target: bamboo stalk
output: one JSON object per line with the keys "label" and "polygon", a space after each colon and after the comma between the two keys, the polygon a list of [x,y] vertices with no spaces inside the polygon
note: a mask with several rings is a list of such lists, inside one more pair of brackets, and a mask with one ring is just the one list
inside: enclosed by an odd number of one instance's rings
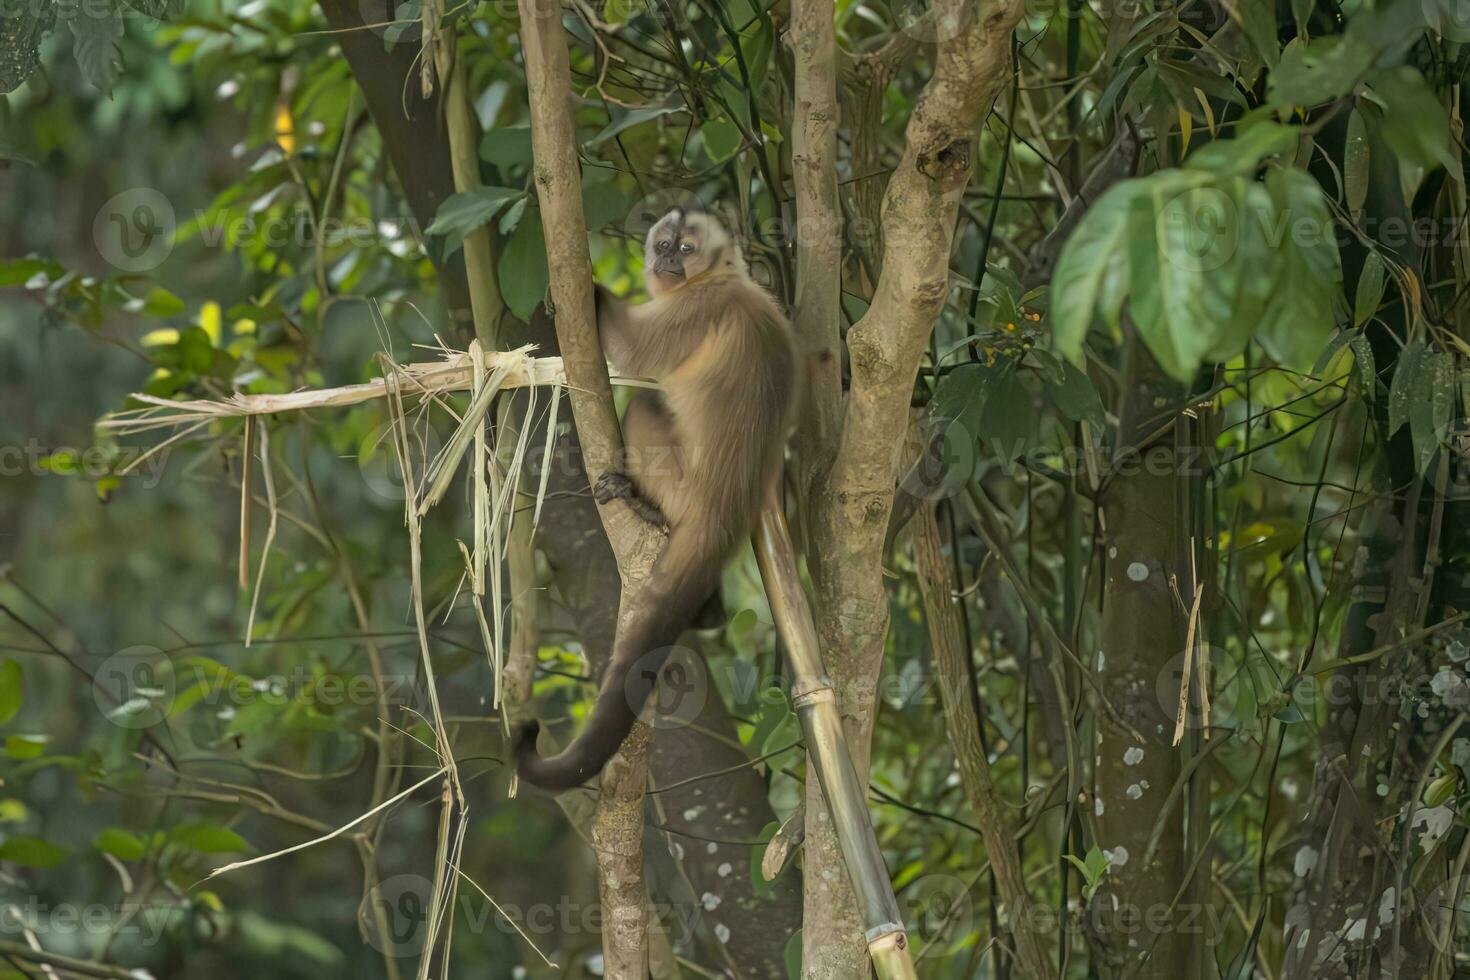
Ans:
{"label": "bamboo stalk", "polygon": [[[324,389],[308,389],[282,394],[235,394],[223,400],[172,400],[136,392],[128,397],[149,407],[113,412],[97,423],[97,428],[128,434],[236,417],[266,415],[319,408],[346,407],[386,397],[391,391],[383,377],[369,382]],[[397,365],[405,398],[472,390],[474,369],[469,353],[450,350],[443,361]],[[509,351],[485,351],[482,356],[486,370],[493,372],[509,367],[499,386],[511,388],[551,385],[565,388],[567,381],[561,357],[531,357],[529,346]],[[646,379],[613,376],[616,384],[649,387],[654,384]]]}
{"label": "bamboo stalk", "polygon": [[792,696],[808,748],[809,761],[828,804],[835,831],[862,913],[868,950],[880,980],[911,980],[916,974],[892,884],[867,812],[865,787],[859,778],[849,751],[835,693],[823,667],[812,613],[800,581],[793,547],[783,510],[774,500],[763,509],[757,523],[753,542],[763,582],[792,673]]}
{"label": "bamboo stalk", "polygon": [[[481,187],[478,152],[479,136],[478,123],[472,112],[465,59],[460,56],[457,32],[443,27],[444,7],[442,0],[435,0],[423,8],[426,54],[431,52],[443,99],[443,113],[450,150],[455,193],[468,193]],[[462,243],[476,338],[487,348],[497,348],[499,322],[505,309],[497,281],[489,224],[476,227],[466,235]],[[424,95],[430,94],[426,85]]]}

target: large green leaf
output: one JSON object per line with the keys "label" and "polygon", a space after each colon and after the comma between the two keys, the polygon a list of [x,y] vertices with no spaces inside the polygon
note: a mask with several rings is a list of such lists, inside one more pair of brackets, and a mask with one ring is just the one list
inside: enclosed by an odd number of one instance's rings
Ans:
{"label": "large green leaf", "polygon": [[451,255],[461,247],[464,237],[493,219],[509,201],[524,197],[524,191],[503,187],[481,187],[474,190],[452,195],[441,203],[432,222],[426,230],[427,235],[445,235],[445,256]]}
{"label": "large green leaf", "polygon": [[1408,65],[1373,73],[1368,83],[1375,99],[1381,103],[1382,112],[1380,122],[1384,139],[1403,158],[1429,171],[1443,165],[1457,178],[1460,172],[1456,157],[1451,148],[1450,123],[1448,113],[1420,72]]}
{"label": "large green leaf", "polygon": [[1444,352],[1431,352],[1424,356],[1413,378],[1409,404],[1409,422],[1418,471],[1424,473],[1448,431],[1456,389],[1455,355]]}
{"label": "large green leaf", "polygon": [[1070,237],[1059,258],[1048,293],[1055,344],[1061,354],[1076,363],[1081,363],[1083,342],[1096,314],[1117,333],[1129,276],[1128,244],[1132,201],[1144,186],[1144,181],[1126,180],[1106,192],[1088,212],[1084,220]]}
{"label": "large green leaf", "polygon": [[[1063,252],[1050,293],[1057,350],[1076,363],[1086,331],[1100,313],[1116,331],[1118,312],[1126,299],[1131,320],[1152,354],[1168,374],[1185,381],[1204,363],[1229,360],[1254,336],[1278,362],[1306,370],[1315,362],[1335,324],[1342,279],[1330,211],[1316,181],[1300,170],[1276,168],[1262,181],[1198,170],[1169,170],[1120,185],[1118,196],[1105,195],[1083,221]],[[1230,170],[1280,142],[1265,138],[1254,148],[1218,160]]]}
{"label": "large green leaf", "polygon": [[499,275],[502,294],[512,312],[522,320],[528,320],[536,307],[544,298],[549,281],[547,258],[539,210],[533,206],[528,208],[517,224],[506,245],[499,262]]}
{"label": "large green leaf", "polygon": [[1336,324],[1335,307],[1340,301],[1342,275],[1331,213],[1316,181],[1300,170],[1275,170],[1268,174],[1264,186],[1270,197],[1270,211],[1252,217],[1265,223],[1263,227],[1285,231],[1272,249],[1259,258],[1267,265],[1254,272],[1279,276],[1280,286],[1273,290],[1254,336],[1277,362],[1307,371],[1320,354]]}
{"label": "large green leaf", "polygon": [[676,105],[651,106],[627,110],[616,108],[612,109],[612,119],[605,127],[586,143],[587,148],[593,148],[613,138],[626,130],[659,117],[673,113],[687,111],[685,106],[681,103]]}
{"label": "large green leaf", "polygon": [[[1130,304],[1139,331],[1162,367],[1173,376],[1186,380],[1220,343],[1221,334],[1240,324],[1233,303],[1242,269],[1250,265],[1240,253],[1240,224],[1248,218],[1241,204],[1245,182],[1237,177],[1178,189],[1174,181],[1152,181],[1153,237],[1141,226],[1133,238],[1135,279]],[[1157,273],[1149,277],[1150,267]]]}
{"label": "large green leaf", "polygon": [[10,93],[25,82],[39,65],[39,48],[41,42],[55,24],[56,10],[54,3],[16,2],[12,1],[0,6],[0,73],[0,94]]}
{"label": "large green leaf", "polygon": [[740,149],[742,138],[739,128],[725,116],[719,115],[706,121],[701,128],[706,152],[713,162],[719,163],[729,159]]}
{"label": "large green leaf", "polygon": [[1105,410],[1095,386],[1087,374],[1069,362],[1062,362],[1063,375],[1060,381],[1047,380],[1047,387],[1056,406],[1066,417],[1074,421],[1086,421],[1100,426],[1104,421]]}
{"label": "large green leaf", "polygon": [[1330,101],[1348,93],[1372,65],[1378,53],[1375,46],[1357,32],[1350,31],[1346,34],[1319,37],[1307,43],[1297,39],[1288,45],[1278,66],[1271,74],[1268,83],[1269,102],[1275,108],[1288,110],[1297,107],[1309,107]]}
{"label": "large green leaf", "polygon": [[1375,316],[1383,298],[1386,286],[1386,267],[1382,257],[1377,251],[1369,252],[1359,277],[1354,301],[1354,326],[1360,326]]}
{"label": "large green leaf", "polygon": [[1421,339],[1414,339],[1400,351],[1390,389],[1388,421],[1389,428],[1388,435],[1393,436],[1409,419],[1413,399],[1421,388],[1419,377],[1426,367],[1430,352]]}
{"label": "large green leaf", "polygon": [[84,78],[102,91],[109,92],[120,70],[120,63],[116,46],[123,33],[123,22],[116,0],[92,0],[70,8],[67,22],[74,39],[74,56]]}
{"label": "large green leaf", "polygon": [[506,127],[488,130],[482,137],[479,148],[479,155],[481,159],[500,168],[503,172],[517,166],[529,165],[533,158],[532,138],[530,129],[526,127]]}
{"label": "large green leaf", "polygon": [[1368,139],[1366,124],[1360,111],[1354,109],[1350,115],[1345,141],[1343,171],[1346,198],[1349,211],[1354,214],[1360,212],[1365,204],[1368,190],[1371,162],[1371,146]]}
{"label": "large green leaf", "polygon": [[1190,155],[1186,163],[1189,169],[1206,170],[1223,175],[1249,174],[1254,172],[1266,158],[1290,152],[1296,147],[1300,132],[1299,127],[1285,125],[1264,119],[1245,128],[1232,139],[1216,140],[1205,145]]}

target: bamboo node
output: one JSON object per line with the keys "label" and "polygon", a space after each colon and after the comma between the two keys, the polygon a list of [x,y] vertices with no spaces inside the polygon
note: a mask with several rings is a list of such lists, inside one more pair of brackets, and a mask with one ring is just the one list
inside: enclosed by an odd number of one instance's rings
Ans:
{"label": "bamboo node", "polygon": [[793,707],[799,709],[825,702],[836,702],[836,695],[832,688],[828,687],[818,687],[811,690],[793,695]]}
{"label": "bamboo node", "polygon": [[902,924],[889,922],[867,929],[864,935],[869,946],[885,947],[890,946],[900,949],[907,948],[906,929]]}

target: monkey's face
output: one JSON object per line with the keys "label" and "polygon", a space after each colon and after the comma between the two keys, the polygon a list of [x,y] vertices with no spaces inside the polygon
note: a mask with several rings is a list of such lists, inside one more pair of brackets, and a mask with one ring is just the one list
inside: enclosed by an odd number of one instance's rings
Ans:
{"label": "monkey's face", "polygon": [[650,294],[655,296],[676,288],[714,268],[731,264],[737,258],[734,244],[718,221],[711,215],[675,209],[666,215],[650,230],[645,243],[645,281]]}

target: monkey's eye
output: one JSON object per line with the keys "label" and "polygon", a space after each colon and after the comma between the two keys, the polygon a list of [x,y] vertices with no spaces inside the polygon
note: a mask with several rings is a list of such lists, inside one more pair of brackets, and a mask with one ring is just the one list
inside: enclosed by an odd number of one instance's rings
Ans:
{"label": "monkey's eye", "polygon": [[666,240],[661,240],[656,243],[656,250],[661,253],[669,250],[671,244],[669,240],[665,239]]}
{"label": "monkey's eye", "polygon": [[695,251],[695,247],[692,243],[685,242],[680,245],[680,252],[687,255],[692,253]]}

